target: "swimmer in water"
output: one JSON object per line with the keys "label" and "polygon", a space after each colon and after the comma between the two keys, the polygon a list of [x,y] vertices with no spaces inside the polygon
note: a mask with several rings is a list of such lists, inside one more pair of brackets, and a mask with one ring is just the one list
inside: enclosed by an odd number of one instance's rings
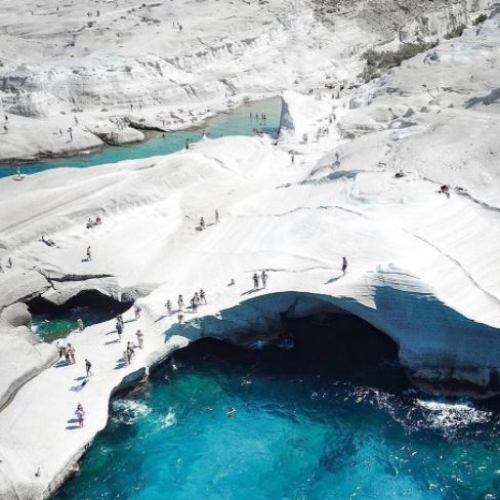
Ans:
{"label": "swimmer in water", "polygon": [[232,407],[228,409],[226,414],[227,414],[228,418],[229,417],[233,416],[236,412],[236,409],[233,407]]}

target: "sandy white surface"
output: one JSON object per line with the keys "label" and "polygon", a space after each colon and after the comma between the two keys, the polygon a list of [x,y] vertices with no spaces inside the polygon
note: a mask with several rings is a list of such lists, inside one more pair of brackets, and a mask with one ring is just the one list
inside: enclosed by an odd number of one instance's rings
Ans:
{"label": "sandy white surface", "polygon": [[[0,363],[2,398],[17,384],[15,398],[0,414],[0,494],[1,498],[41,499],[67,475],[68,468],[106,423],[110,393],[127,377],[135,379],[173,350],[203,335],[236,336],[248,330],[264,335],[279,314],[295,304],[294,314],[303,315],[338,306],[369,321],[399,343],[401,363],[422,379],[466,381],[487,389],[491,374],[500,370],[500,266],[500,216],[498,116],[494,85],[500,61],[499,17],[407,62],[378,81],[342,92],[338,100],[335,91],[282,92],[289,113],[278,145],[268,138],[233,137],[199,142],[189,150],[165,157],[80,169],[58,169],[16,180],[0,179],[0,258],[5,271],[0,277],[2,307],[38,293],[60,303],[86,285],[118,298],[125,291],[140,291],[141,320],[127,322],[122,344],[115,343],[114,321],[96,325],[67,338],[76,347],[76,365],[47,368],[26,384],[27,373],[33,374],[52,359],[54,352],[38,353],[41,347],[28,339],[25,325],[18,326],[26,337],[19,348],[12,323],[23,315],[2,313]],[[165,302],[183,294],[186,302],[202,286],[210,301],[195,314],[185,313],[186,325],[175,325],[176,317],[166,317]],[[120,364],[125,342],[134,340],[137,327],[145,333],[145,347],[129,367]],[[270,276],[267,289],[252,292],[251,274],[267,270]],[[85,429],[75,429],[71,419],[79,401],[87,411]],[[92,360],[94,377],[80,390],[85,358]],[[40,361],[23,367],[16,355],[22,349]],[[103,225],[86,230],[86,220],[99,214]],[[451,198],[437,192],[440,184],[451,184]],[[42,233],[56,242],[51,248],[38,241]],[[340,270],[342,256],[348,257],[349,267],[345,277]],[[196,228],[202,215],[209,225],[204,232]],[[83,262],[88,245],[92,247],[92,262]],[[319,41],[318,32],[301,39]],[[287,72],[300,66],[287,60]],[[400,180],[393,175],[401,169],[406,174]],[[54,64],[66,64],[52,53]],[[222,218],[213,225],[216,208]],[[13,262],[11,270],[4,265],[9,256]],[[313,55],[306,63],[318,67]],[[294,164],[288,151],[296,151]],[[292,34],[300,39],[296,25]],[[134,49],[125,43],[124,52]]]}

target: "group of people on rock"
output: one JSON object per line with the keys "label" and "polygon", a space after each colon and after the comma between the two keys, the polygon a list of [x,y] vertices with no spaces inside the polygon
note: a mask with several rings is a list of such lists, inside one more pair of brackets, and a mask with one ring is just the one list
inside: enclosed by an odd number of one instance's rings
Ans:
{"label": "group of people on rock", "polygon": [[[199,229],[202,231],[204,231],[206,229],[206,225],[204,217],[202,216],[200,219],[199,225]],[[218,210],[216,209],[214,214],[215,216],[215,223],[218,223],[220,218]]]}
{"label": "group of people on rock", "polygon": [[262,114],[256,113],[254,113],[254,115],[251,111],[249,114],[250,121],[251,120],[254,118],[257,120],[261,119],[262,121],[266,121],[267,119],[267,117],[265,113],[260,113]]}
{"label": "group of people on rock", "polygon": [[56,346],[58,349],[59,359],[64,358],[65,358],[67,364],[74,364],[76,363],[76,359],[75,354],[76,352],[74,347],[69,342],[66,346],[62,345],[58,342],[56,342]]}
{"label": "group of people on rock", "polygon": [[257,291],[260,287],[260,280],[262,283],[262,288],[266,288],[268,277],[268,275],[265,270],[261,272],[260,278],[257,273],[254,273],[252,278],[253,280],[253,289]]}
{"label": "group of people on rock", "polygon": [[[203,289],[200,289],[199,292],[195,292],[193,296],[189,302],[189,306],[192,312],[196,313],[199,306],[207,304],[207,300],[206,293]],[[177,310],[178,314],[177,318],[179,323],[182,323],[184,317],[183,313],[185,304],[184,299],[182,294],[179,294],[177,302],[178,308]],[[169,316],[173,315],[173,310],[171,301],[167,300],[165,304],[166,309]]]}
{"label": "group of people on rock", "polygon": [[88,219],[86,224],[86,228],[89,229],[102,224],[102,220],[98,215],[95,219],[89,218]]}
{"label": "group of people on rock", "polygon": [[317,129],[316,135],[316,139],[318,142],[320,138],[329,135],[330,130],[328,126],[324,127],[321,127]]}

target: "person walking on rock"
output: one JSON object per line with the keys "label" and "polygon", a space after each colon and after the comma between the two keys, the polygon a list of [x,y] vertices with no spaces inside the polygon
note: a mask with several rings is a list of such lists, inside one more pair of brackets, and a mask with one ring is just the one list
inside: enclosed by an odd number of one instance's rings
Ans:
{"label": "person walking on rock", "polygon": [[264,271],[262,271],[261,276],[262,284],[263,288],[266,288],[267,281],[268,277],[267,273]]}
{"label": "person walking on rock", "polygon": [[200,222],[200,227],[202,231],[205,230],[206,226],[205,227],[205,222],[203,217],[201,217]]}
{"label": "person walking on rock", "polygon": [[137,330],[136,335],[138,341],[138,345],[140,349],[143,349],[144,343],[144,334],[140,331],[142,330]]}
{"label": "person walking on rock", "polygon": [[203,302],[206,306],[207,302],[206,295],[204,290],[202,289],[200,289],[199,295],[200,305]]}
{"label": "person walking on rock", "polygon": [[254,290],[257,290],[259,287],[259,278],[257,274],[258,273],[254,273],[253,278],[253,284]]}
{"label": "person walking on rock", "polygon": [[74,347],[70,344],[67,345],[66,354],[66,358],[70,365],[71,364],[75,364],[76,360],[75,359],[75,351]]}
{"label": "person walking on rock", "polygon": [[197,305],[196,296],[193,296],[193,297],[190,302],[193,314],[197,312]]}
{"label": "person walking on rock", "polygon": [[219,221],[219,213],[217,209],[215,211],[215,222],[218,223]]}
{"label": "person walking on rock", "polygon": [[135,319],[138,320],[140,317],[141,309],[142,308],[137,305],[135,305],[134,308]]}
{"label": "person walking on rock", "polygon": [[70,364],[71,362],[70,352],[71,348],[71,344],[68,343],[64,351],[65,361],[66,359],[67,364]]}
{"label": "person walking on rock", "polygon": [[118,314],[117,317],[117,323],[118,321],[121,325],[122,329],[123,332],[124,328],[124,323],[123,316],[120,314]]}
{"label": "person walking on rock", "polygon": [[58,348],[59,354],[59,359],[63,357],[66,357],[66,347],[59,344],[59,342],[56,342],[56,347]]}
{"label": "person walking on rock", "polygon": [[179,295],[178,302],[178,307],[179,311],[182,311],[184,306],[183,296],[181,295]]}
{"label": "person walking on rock", "polygon": [[88,245],[86,253],[87,255],[87,260],[90,262],[92,260],[91,255],[91,247],[89,246]]}
{"label": "person walking on rock", "polygon": [[88,377],[92,376],[91,368],[92,366],[88,359],[85,359],[86,372],[86,376]]}
{"label": "person walking on rock", "polygon": [[121,336],[123,332],[123,327],[121,322],[119,321],[117,321],[116,324],[116,331],[118,335],[119,342],[121,343]]}
{"label": "person walking on rock", "polygon": [[77,320],[78,329],[80,332],[84,330],[84,325],[83,321],[81,317],[80,316]]}
{"label": "person walking on rock", "polygon": [[80,428],[84,427],[85,412],[81,403],[79,403],[75,412],[75,415],[78,422]]}
{"label": "person walking on rock", "polygon": [[127,345],[127,358],[128,364],[131,364],[133,358],[135,354],[135,352],[131,343],[132,342],[128,342]]}
{"label": "person walking on rock", "polygon": [[346,257],[343,257],[342,260],[342,271],[345,276],[347,270],[348,264]]}

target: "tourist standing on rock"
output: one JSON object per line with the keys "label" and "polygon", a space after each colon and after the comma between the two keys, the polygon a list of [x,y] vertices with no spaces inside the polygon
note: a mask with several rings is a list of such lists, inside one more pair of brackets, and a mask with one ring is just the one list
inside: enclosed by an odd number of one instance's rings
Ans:
{"label": "tourist standing on rock", "polygon": [[64,353],[65,359],[68,365],[71,361],[70,352],[71,348],[71,344],[68,343],[65,349]]}
{"label": "tourist standing on rock", "polygon": [[172,305],[170,300],[167,300],[166,304],[165,305],[166,309],[167,307],[167,311],[170,317],[172,314]]}
{"label": "tourist standing on rock", "polygon": [[80,428],[84,427],[85,412],[81,403],[79,403],[75,412],[75,415],[78,422]]}
{"label": "tourist standing on rock", "polygon": [[259,278],[257,274],[258,273],[254,273],[253,278],[253,282],[254,290],[257,290],[259,287]]}
{"label": "tourist standing on rock", "polygon": [[67,359],[70,363],[71,364],[75,364],[76,360],[75,359],[75,351],[74,347],[70,344],[68,344],[67,349]]}
{"label": "tourist standing on rock", "polygon": [[123,332],[124,328],[124,322],[122,314],[118,314],[116,320],[117,318],[117,323],[118,321],[121,325],[122,329]]}
{"label": "tourist standing on rock", "polygon": [[215,222],[218,223],[219,221],[219,213],[217,209],[215,211]]}
{"label": "tourist standing on rock", "polygon": [[203,217],[201,217],[200,222],[200,227],[202,231],[205,230],[205,222]]}
{"label": "tourist standing on rock", "polygon": [[346,257],[343,257],[342,260],[342,271],[345,276],[347,268],[348,267],[348,263]]}
{"label": "tourist standing on rock", "polygon": [[59,359],[63,357],[66,357],[66,347],[59,344],[59,342],[56,342],[56,347],[58,348],[59,354]]}
{"label": "tourist standing on rock", "polygon": [[136,335],[138,342],[139,348],[142,349],[143,349],[144,343],[144,334],[140,331],[142,330],[137,330]]}
{"label": "tourist standing on rock", "polygon": [[86,253],[87,255],[87,260],[90,261],[92,260],[91,255],[91,247],[89,246],[88,245]]}
{"label": "tourist standing on rock", "polygon": [[268,277],[267,273],[264,271],[262,271],[261,276],[262,284],[263,288],[266,288],[267,281]]}
{"label": "tourist standing on rock", "polygon": [[128,364],[131,364],[133,358],[135,354],[135,352],[132,345],[130,341],[127,344],[127,358]]}
{"label": "tourist standing on rock", "polygon": [[196,296],[193,296],[193,297],[190,302],[193,314],[197,312],[197,303]]}
{"label": "tourist standing on rock", "polygon": [[88,377],[92,376],[91,368],[92,366],[88,359],[85,359],[86,372],[86,376]]}
{"label": "tourist standing on rock", "polygon": [[178,307],[179,311],[182,311],[184,306],[183,296],[181,295],[179,295],[178,300]]}
{"label": "tourist standing on rock", "polygon": [[116,324],[116,331],[118,335],[119,341],[121,344],[121,336],[123,332],[123,327],[120,321],[117,321]]}
{"label": "tourist standing on rock", "polygon": [[141,309],[142,308],[137,305],[135,305],[134,308],[135,319],[138,320],[140,317]]}
{"label": "tourist standing on rock", "polygon": [[200,305],[203,302],[206,306],[207,302],[206,295],[204,290],[202,289],[201,288],[199,293]]}
{"label": "tourist standing on rock", "polygon": [[84,330],[84,325],[83,321],[81,317],[80,316],[77,320],[78,329],[80,332]]}
{"label": "tourist standing on rock", "polygon": [[450,197],[450,193],[449,186],[447,185],[442,185],[439,192],[445,194],[449,200]]}
{"label": "tourist standing on rock", "polygon": [[70,128],[69,126],[68,131],[70,138],[71,143],[73,140],[73,131],[71,127]]}

